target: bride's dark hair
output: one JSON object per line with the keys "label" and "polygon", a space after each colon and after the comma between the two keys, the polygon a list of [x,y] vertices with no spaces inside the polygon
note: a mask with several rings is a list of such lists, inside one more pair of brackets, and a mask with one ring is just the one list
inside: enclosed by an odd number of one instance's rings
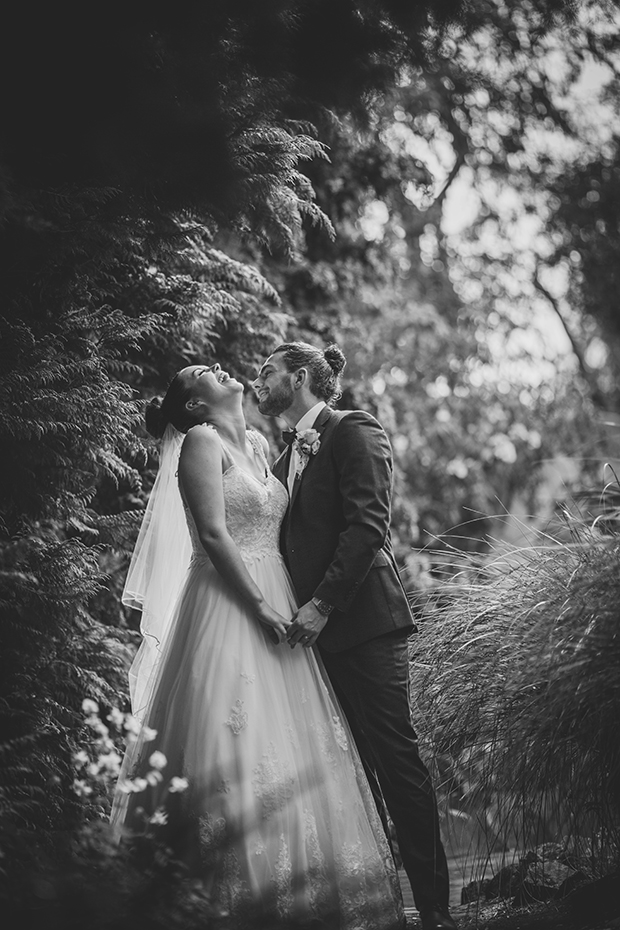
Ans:
{"label": "bride's dark hair", "polygon": [[155,396],[148,404],[145,411],[145,423],[147,431],[154,437],[158,439],[162,437],[168,424],[172,424],[177,430],[184,433],[197,422],[195,415],[188,411],[185,405],[192,396],[192,385],[188,384],[180,377],[182,372],[178,372],[172,380],[163,398]]}
{"label": "bride's dark hair", "polygon": [[310,380],[310,388],[315,395],[332,406],[341,396],[340,378],[346,364],[346,359],[340,348],[335,343],[328,345],[323,351],[305,342],[283,343],[275,349],[274,353],[281,353],[288,372],[293,372],[304,366],[308,371]]}

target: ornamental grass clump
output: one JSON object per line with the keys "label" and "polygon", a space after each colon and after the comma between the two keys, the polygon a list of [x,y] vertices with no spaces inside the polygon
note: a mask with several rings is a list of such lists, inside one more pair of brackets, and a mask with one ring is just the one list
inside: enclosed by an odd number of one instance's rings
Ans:
{"label": "ornamental grass clump", "polygon": [[620,539],[601,536],[595,529],[573,528],[571,542],[559,544],[545,537],[537,547],[513,551],[488,562],[473,581],[464,574],[443,585],[429,603],[414,646],[413,684],[427,738],[451,780],[451,804],[483,823],[496,844],[532,848],[543,842],[562,840],[588,860],[592,874],[601,874],[617,859],[620,844]]}

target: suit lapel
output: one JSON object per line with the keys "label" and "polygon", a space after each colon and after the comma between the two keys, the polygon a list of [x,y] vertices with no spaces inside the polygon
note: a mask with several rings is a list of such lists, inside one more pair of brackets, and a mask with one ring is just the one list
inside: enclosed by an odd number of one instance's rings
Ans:
{"label": "suit lapel", "polygon": [[288,490],[288,484],[287,480],[288,472],[288,467],[290,460],[291,452],[291,448],[289,445],[275,461],[272,467],[272,471],[274,475],[284,486]]}
{"label": "suit lapel", "polygon": [[294,503],[298,494],[301,483],[301,476],[296,474],[294,481],[291,495],[289,505],[289,514],[291,511]]}
{"label": "suit lapel", "polygon": [[316,429],[319,434],[323,434],[322,433],[333,414],[332,409],[328,406],[326,406],[320,411],[313,428]]}
{"label": "suit lapel", "polygon": [[[332,414],[331,409],[326,405],[320,412],[312,428],[316,430],[321,436]],[[292,510],[300,488],[304,472],[299,476],[296,476],[295,478],[289,505],[288,513],[290,514]],[[305,467],[304,471],[311,467],[314,459],[322,453],[320,447],[316,455],[311,455]],[[290,453],[287,459],[287,464],[285,476],[285,483],[288,473],[288,463],[290,459]]]}

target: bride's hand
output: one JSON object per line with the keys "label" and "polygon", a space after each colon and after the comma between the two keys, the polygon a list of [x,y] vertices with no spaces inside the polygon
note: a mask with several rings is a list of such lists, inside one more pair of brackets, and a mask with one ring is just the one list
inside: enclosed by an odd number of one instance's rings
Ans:
{"label": "bride's hand", "polygon": [[287,631],[291,624],[291,620],[287,619],[265,603],[257,612],[257,617],[261,625],[265,627],[272,642],[277,645],[285,641]]}

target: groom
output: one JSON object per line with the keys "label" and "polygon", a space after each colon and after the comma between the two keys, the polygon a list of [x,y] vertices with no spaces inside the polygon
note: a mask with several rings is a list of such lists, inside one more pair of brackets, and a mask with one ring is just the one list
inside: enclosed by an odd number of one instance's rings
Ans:
{"label": "groom", "polygon": [[425,930],[457,930],[448,910],[448,870],[439,832],[436,803],[430,776],[418,754],[417,739],[410,720],[407,636],[413,631],[413,620],[392,552],[389,527],[392,486],[392,456],[388,438],[376,419],[364,411],[335,411],[331,406],[340,395],[340,377],[346,358],[336,345],[321,350],[302,342],[281,344],[263,364],[254,385],[262,415],[282,417],[292,428],[283,435],[288,447],[273,465],[274,473],[290,492],[290,503],[282,526],[281,547],[301,605],[289,630],[288,643],[308,647],[317,643],[325,666],[349,722],[376,796],[383,799],[394,824],[403,862]]}

